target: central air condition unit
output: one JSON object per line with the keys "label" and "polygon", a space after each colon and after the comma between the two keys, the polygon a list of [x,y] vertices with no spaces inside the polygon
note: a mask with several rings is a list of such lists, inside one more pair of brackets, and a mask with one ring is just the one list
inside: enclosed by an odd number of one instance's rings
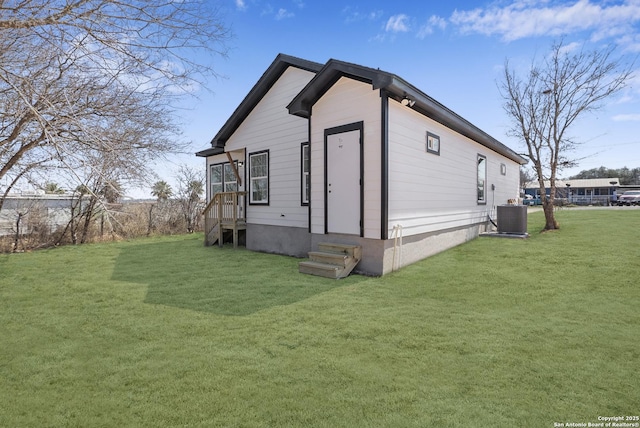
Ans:
{"label": "central air condition unit", "polygon": [[527,234],[527,206],[523,205],[501,205],[497,207],[497,223],[498,233],[513,234]]}

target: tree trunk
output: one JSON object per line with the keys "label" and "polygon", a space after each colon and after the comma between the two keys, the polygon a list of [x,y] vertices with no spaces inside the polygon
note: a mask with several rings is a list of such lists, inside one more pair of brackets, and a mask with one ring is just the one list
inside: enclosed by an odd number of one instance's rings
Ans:
{"label": "tree trunk", "polygon": [[559,229],[559,225],[555,218],[554,211],[554,207],[553,200],[549,199],[545,197],[542,202],[543,202],[543,209],[545,216],[545,226],[544,230],[554,230]]}
{"label": "tree trunk", "polygon": [[150,236],[152,232],[153,228],[153,214],[154,203],[150,204],[148,212],[148,219],[147,236]]}
{"label": "tree trunk", "polygon": [[95,206],[96,201],[94,196],[91,196],[89,204],[83,214],[84,218],[84,222],[82,228],[82,233],[81,235],[80,244],[83,244],[87,242],[88,235],[91,224]]}
{"label": "tree trunk", "polygon": [[16,226],[16,231],[14,239],[13,248],[12,252],[14,253],[18,252],[18,248],[20,240],[20,225],[23,215],[24,214],[19,212],[16,221],[15,228]]}

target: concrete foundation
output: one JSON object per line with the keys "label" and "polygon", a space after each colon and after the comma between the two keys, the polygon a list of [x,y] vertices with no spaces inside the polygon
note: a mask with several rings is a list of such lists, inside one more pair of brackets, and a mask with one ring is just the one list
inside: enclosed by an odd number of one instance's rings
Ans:
{"label": "concrete foundation", "polygon": [[255,251],[280,254],[297,257],[307,257],[308,252],[312,250],[311,243],[311,235],[306,228],[298,228],[278,226],[251,224],[247,224],[246,235],[246,248],[250,250]]}
{"label": "concrete foundation", "polygon": [[483,223],[470,226],[440,231],[405,237],[397,240],[391,239],[386,242],[384,256],[383,273],[388,273],[426,258],[476,238],[487,229],[487,225]]}
{"label": "concrete foundation", "polygon": [[249,250],[300,257],[307,257],[309,251],[316,250],[321,242],[327,242],[341,244],[358,245],[362,247],[362,259],[353,272],[373,276],[380,276],[421,260],[453,247],[474,239],[487,230],[487,225],[483,223],[469,226],[410,236],[405,236],[397,239],[380,240],[364,238],[352,235],[332,234],[310,234],[306,228],[296,228],[249,224],[246,233],[246,246]]}
{"label": "concrete foundation", "polygon": [[401,239],[389,239],[385,241],[358,237],[350,235],[328,234],[313,234],[311,241],[312,248],[317,248],[318,243],[325,242],[360,245],[362,249],[362,259],[354,271],[366,275],[380,276],[416,262],[453,247],[474,239],[487,229],[487,225],[483,223],[469,226],[410,236],[406,236]]}

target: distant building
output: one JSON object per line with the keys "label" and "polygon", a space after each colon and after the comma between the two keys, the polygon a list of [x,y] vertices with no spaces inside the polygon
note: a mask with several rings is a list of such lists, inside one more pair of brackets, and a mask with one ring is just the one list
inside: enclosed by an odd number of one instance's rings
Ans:
{"label": "distant building", "polygon": [[[556,180],[556,199],[564,200],[569,203],[580,205],[608,205],[612,198],[619,193],[620,183],[619,178],[599,178],[596,179]],[[539,201],[540,197],[540,188],[537,180],[526,184],[523,192],[533,198],[528,200],[532,201]],[[546,194],[550,195],[550,186],[549,181],[545,181],[545,186]]]}
{"label": "distant building", "polygon": [[[49,234],[60,227],[64,227],[70,221],[72,200],[77,199],[77,195],[67,194],[46,194],[43,192],[23,192],[18,194],[14,193],[7,196],[0,212],[0,236],[9,235],[15,233],[15,224],[20,212],[31,219],[38,218],[38,225],[45,225],[49,230]],[[32,222],[22,224],[21,227],[29,227],[28,224],[34,224]],[[22,233],[29,233],[31,231],[23,229]]]}

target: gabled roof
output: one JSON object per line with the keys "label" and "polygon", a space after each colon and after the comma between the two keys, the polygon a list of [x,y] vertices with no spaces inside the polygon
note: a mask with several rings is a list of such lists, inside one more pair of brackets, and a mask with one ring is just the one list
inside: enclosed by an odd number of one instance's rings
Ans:
{"label": "gabled roof", "polygon": [[270,89],[289,67],[295,67],[304,70],[316,73],[322,69],[323,65],[318,63],[282,54],[279,54],[247,95],[214,137],[211,142],[211,148],[196,153],[196,156],[204,157],[224,153],[224,145],[228,138],[232,135]]}
{"label": "gabled roof", "polygon": [[461,134],[512,160],[521,164],[526,164],[527,160],[500,142],[401,78],[394,74],[379,70],[337,60],[331,59],[316,75],[309,83],[294,99],[287,107],[290,113],[301,117],[310,118],[312,107],[342,76],[372,84],[373,89],[380,89],[386,91],[390,98],[400,101],[406,97],[415,102],[411,108]]}

